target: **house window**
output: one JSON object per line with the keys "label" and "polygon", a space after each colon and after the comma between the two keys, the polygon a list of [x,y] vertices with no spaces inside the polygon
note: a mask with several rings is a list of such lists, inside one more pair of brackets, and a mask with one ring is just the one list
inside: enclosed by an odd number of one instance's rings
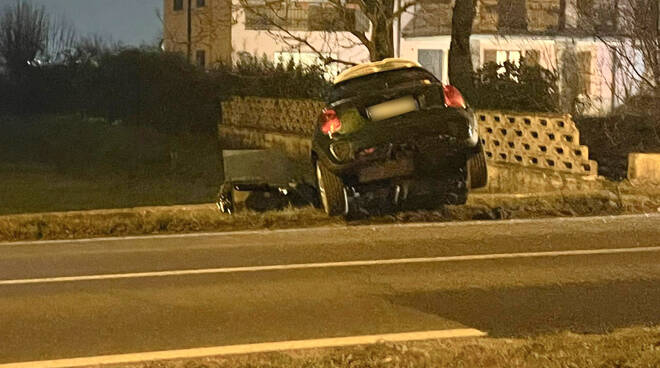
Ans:
{"label": "house window", "polygon": [[496,63],[499,65],[504,65],[504,63],[508,61],[509,62],[517,66],[519,66],[520,65],[521,53],[520,51],[497,51],[496,58]]}
{"label": "house window", "polygon": [[206,55],[205,50],[200,50],[196,51],[196,65],[200,67],[205,67],[206,65]]}
{"label": "house window", "polygon": [[[495,63],[498,65],[504,65],[507,61],[517,66],[521,65],[520,64],[521,56],[521,52],[517,50],[484,50],[484,57],[482,65],[485,65],[489,63]],[[498,71],[498,73],[504,73],[506,70],[503,66]]]}
{"label": "house window", "polygon": [[498,29],[503,30],[527,30],[527,11],[526,0],[509,0],[505,1],[497,1],[498,25]]}
{"label": "house window", "polygon": [[577,10],[579,26],[584,29],[599,32],[614,32],[617,28],[619,8],[618,2],[610,0],[577,0]]}
{"label": "house window", "polygon": [[205,7],[206,5],[206,0],[197,0],[196,3],[196,7],[198,8]]}
{"label": "house window", "polygon": [[174,11],[178,11],[183,10],[183,0],[173,0],[173,9]]}
{"label": "house window", "polygon": [[418,52],[418,61],[423,67],[431,72],[441,81],[443,77],[443,64],[444,66],[443,50],[421,49]]}

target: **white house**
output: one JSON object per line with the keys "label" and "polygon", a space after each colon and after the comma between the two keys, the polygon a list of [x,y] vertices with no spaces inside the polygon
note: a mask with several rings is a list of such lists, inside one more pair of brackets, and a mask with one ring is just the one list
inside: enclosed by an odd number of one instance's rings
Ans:
{"label": "white house", "polygon": [[[585,9],[587,1],[579,0],[480,0],[470,42],[473,65],[477,68],[489,62],[501,63],[507,60],[517,63],[523,58],[553,71],[576,71],[580,77],[577,88],[587,105],[586,114],[605,114],[619,104],[623,89],[629,87],[623,72],[617,69],[613,50],[596,38],[587,36],[580,28],[582,13],[577,9]],[[448,84],[448,54],[450,46],[453,2],[449,0],[433,1],[426,0],[419,2],[404,19],[400,56],[418,61]],[[617,14],[614,10],[601,19],[604,34],[615,32]],[[601,1],[605,4],[614,4],[611,0],[590,1],[592,7]],[[564,87],[565,82],[560,80],[560,88]]]}
{"label": "white house", "polygon": [[[238,0],[165,0],[165,44],[167,49],[188,53],[190,60],[205,65],[210,65],[219,60],[236,62],[245,54],[286,62],[292,60],[297,63],[310,64],[318,63],[324,57],[357,63],[369,60],[368,50],[348,31],[350,27],[369,32],[369,23],[355,6],[351,24],[344,24],[345,29],[333,29],[327,33],[328,25],[336,26],[333,10],[326,0],[286,1],[249,0],[250,9],[244,9]],[[576,87],[589,104],[588,113],[596,114],[609,112],[619,102],[616,97],[620,89],[628,86],[614,61],[613,51],[601,42],[580,32],[581,15],[578,9],[579,2],[592,3],[599,1],[611,4],[610,0],[480,0],[471,40],[473,65],[477,68],[488,62],[518,61],[522,58],[555,71],[570,69],[578,72],[580,85]],[[448,82],[448,53],[450,45],[453,0],[421,0],[402,17],[399,37],[395,41],[401,57],[417,61],[433,72],[444,82]],[[603,26],[604,31],[614,30],[616,15],[615,11],[610,18],[606,17]],[[333,63],[329,71],[335,75],[343,66]],[[282,22],[281,28],[268,21],[264,17]]]}

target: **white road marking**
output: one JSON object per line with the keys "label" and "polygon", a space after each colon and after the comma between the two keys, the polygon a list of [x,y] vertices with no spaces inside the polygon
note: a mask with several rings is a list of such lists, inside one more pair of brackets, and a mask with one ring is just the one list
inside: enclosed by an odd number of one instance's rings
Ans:
{"label": "white road marking", "polygon": [[247,354],[319,348],[341,347],[346,346],[372,344],[387,342],[399,342],[466,337],[484,337],[487,333],[474,329],[458,329],[372,335],[332,338],[315,339],[236,345],[189,349],[126,354],[55,360],[0,364],[0,368],[65,368],[108,365],[113,364],[126,364],[152,361],[178,359],[189,359],[216,356]]}
{"label": "white road marking", "polygon": [[179,234],[141,235],[132,236],[87,238],[79,239],[43,240],[30,241],[0,242],[0,246],[5,246],[63,244],[136,240],[169,239],[234,236],[241,235],[257,235],[287,233],[313,233],[325,230],[359,230],[364,229],[377,230],[389,228],[429,228],[462,227],[480,225],[534,224],[551,224],[564,222],[585,223],[597,221],[604,223],[610,221],[640,219],[655,219],[660,220],[660,214],[650,213],[652,214],[643,214],[608,216],[580,217],[569,217],[534,219],[488,220],[483,220],[452,222],[407,223],[348,226],[338,225],[317,227],[267,230],[269,229],[220,232],[187,233]]}
{"label": "white road marking", "polygon": [[89,281],[177,276],[257,272],[314,269],[394,265],[452,262],[505,259],[574,256],[597,255],[649,252],[660,252],[660,246],[654,247],[618,248],[609,249],[577,250],[513,253],[485,254],[453,256],[409,258],[374,260],[361,260],[353,261],[271,265],[259,266],[247,266],[200,269],[177,270],[115,274],[108,274],[73,276],[26,279],[0,280],[0,286],[7,285],[16,285]]}

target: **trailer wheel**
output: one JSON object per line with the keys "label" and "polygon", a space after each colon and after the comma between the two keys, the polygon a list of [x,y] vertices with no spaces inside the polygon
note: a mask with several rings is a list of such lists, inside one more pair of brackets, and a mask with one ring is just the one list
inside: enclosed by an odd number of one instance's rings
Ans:
{"label": "trailer wheel", "polygon": [[223,213],[229,214],[233,214],[235,211],[234,199],[233,194],[233,186],[229,183],[222,183],[216,204],[219,210]]}
{"label": "trailer wheel", "polygon": [[321,203],[326,213],[331,216],[348,215],[348,198],[344,184],[341,179],[325,167],[321,162],[317,161],[316,164],[316,175]]}
{"label": "trailer wheel", "polygon": [[488,177],[488,173],[485,154],[483,147],[480,143],[475,149],[475,152],[471,154],[467,161],[467,174],[468,176],[467,181],[470,189],[476,189],[485,187],[487,185]]}

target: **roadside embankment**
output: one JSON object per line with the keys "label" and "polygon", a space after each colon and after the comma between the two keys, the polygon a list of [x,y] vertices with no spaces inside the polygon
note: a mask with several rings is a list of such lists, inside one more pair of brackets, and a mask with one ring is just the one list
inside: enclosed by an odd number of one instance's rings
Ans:
{"label": "roadside embankment", "polygon": [[0,216],[0,242],[86,238],[197,232],[216,232],[261,229],[277,229],[320,226],[407,222],[429,222],[483,220],[612,215],[640,213],[654,213],[660,211],[660,193],[653,193],[617,187],[615,191],[605,190],[591,192],[569,193],[556,192],[536,194],[473,194],[465,206],[450,206],[434,211],[410,211],[346,222],[338,218],[329,218],[321,211],[313,208],[291,209],[264,213],[240,212],[234,215],[221,214],[213,204],[83,211],[41,213]]}
{"label": "roadside embankment", "polygon": [[593,368],[598,367],[660,367],[660,327],[634,327],[614,331],[608,334],[577,334],[568,332],[525,338],[477,338],[436,340],[393,344],[389,343],[353,347],[290,352],[209,358],[185,361],[155,362],[117,366],[125,368],[215,368],[268,367],[273,368],[288,367],[292,368],[377,367],[397,368],[402,367],[569,367]]}

